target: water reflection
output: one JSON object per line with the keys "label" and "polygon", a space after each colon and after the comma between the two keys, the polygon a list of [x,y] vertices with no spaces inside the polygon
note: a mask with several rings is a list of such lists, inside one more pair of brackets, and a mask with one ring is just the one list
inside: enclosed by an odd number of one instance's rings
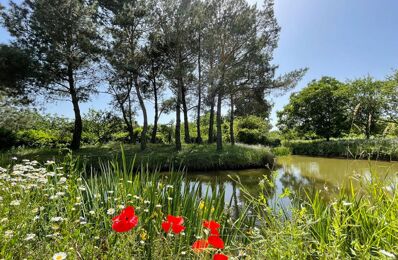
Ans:
{"label": "water reflection", "polygon": [[[274,186],[267,186],[265,193],[271,206],[276,207],[276,201],[280,201],[287,209],[291,203],[288,198],[278,199],[287,187],[293,192],[297,194],[302,194],[303,188],[310,190],[322,190],[322,193],[327,197],[331,196],[337,192],[339,188],[343,188],[348,185],[353,176],[360,176],[364,178],[368,178],[371,171],[382,177],[387,176],[397,176],[398,172],[398,163],[356,160],[338,159],[297,156],[278,157],[278,167],[274,169],[277,173],[277,177]],[[245,197],[236,182],[231,179],[239,179],[243,187],[254,196],[258,196],[260,191],[259,182],[266,176],[271,179],[272,174],[272,170],[262,169],[252,169],[250,170],[224,171],[210,172],[201,172],[189,173],[187,177],[187,182],[191,186],[196,185],[200,185],[202,192],[201,197],[204,196],[207,189],[211,192],[215,190],[223,190],[225,193],[225,203],[230,205],[235,209],[235,213],[238,214],[241,203],[245,201]],[[358,184],[354,180],[354,185]]]}

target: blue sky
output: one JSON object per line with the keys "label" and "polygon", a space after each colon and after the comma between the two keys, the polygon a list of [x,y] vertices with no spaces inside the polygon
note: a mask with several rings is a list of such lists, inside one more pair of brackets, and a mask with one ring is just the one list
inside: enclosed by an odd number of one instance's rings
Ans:
{"label": "blue sky", "polygon": [[[398,1],[392,0],[275,0],[275,10],[278,21],[282,29],[279,46],[274,55],[274,62],[280,66],[278,73],[282,74],[298,68],[308,67],[309,71],[303,79],[293,91],[298,91],[314,79],[318,79],[323,76],[331,76],[343,81],[369,75],[382,79],[387,75],[392,73],[393,69],[398,69],[398,35],[397,31],[398,19]],[[71,104],[66,102],[46,103],[46,112],[55,113],[69,117],[73,117],[73,112]],[[270,97],[275,104],[271,117],[272,124],[276,122],[276,111],[282,109],[288,102],[291,91],[282,95],[278,93]],[[91,102],[82,105],[82,111],[86,112],[89,108],[103,109],[108,108],[109,98],[103,95],[93,97]],[[7,42],[10,38],[4,29],[0,29],[0,42]],[[175,115],[163,116],[160,121],[165,123],[170,121]],[[261,5],[262,1],[249,0],[250,3],[257,3]],[[153,110],[149,108],[149,118],[153,116]],[[5,4],[6,0],[0,0],[0,4]],[[139,115],[138,122],[142,121]]]}

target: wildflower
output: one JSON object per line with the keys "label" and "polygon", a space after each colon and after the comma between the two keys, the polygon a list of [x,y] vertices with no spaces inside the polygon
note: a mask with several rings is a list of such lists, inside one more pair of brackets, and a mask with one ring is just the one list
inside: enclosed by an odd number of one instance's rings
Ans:
{"label": "wildflower", "polygon": [[147,232],[145,230],[140,234],[141,240],[145,241],[146,239],[147,241],[148,236]]}
{"label": "wildflower", "polygon": [[126,232],[130,230],[135,227],[138,223],[138,218],[135,214],[134,208],[130,206],[129,206],[122,211],[120,215],[117,216],[112,219],[113,223],[112,228],[114,230],[117,232]]}
{"label": "wildflower", "polygon": [[223,249],[224,247],[224,243],[222,239],[217,235],[210,235],[208,239],[208,243],[214,247],[214,248]]}
{"label": "wildflower", "polygon": [[58,180],[58,184],[62,184],[66,183],[67,179],[65,177],[61,177],[59,181]]}
{"label": "wildflower", "polygon": [[150,201],[146,200],[145,199],[144,204],[150,204]]}
{"label": "wildflower", "polygon": [[50,165],[55,164],[55,161],[49,160],[48,160],[43,164],[47,166]]}
{"label": "wildflower", "polygon": [[141,240],[140,242],[143,246],[145,243],[145,241]]}
{"label": "wildflower", "polygon": [[95,215],[95,211],[92,210],[90,211],[89,212],[90,215]]}
{"label": "wildflower", "polygon": [[228,256],[227,256],[223,254],[219,253],[220,254],[216,254],[213,256],[213,260],[228,260]]}
{"label": "wildflower", "polygon": [[14,233],[12,230],[8,230],[6,231],[5,232],[5,237],[10,238],[12,238]]}
{"label": "wildflower", "polygon": [[30,234],[27,234],[26,239],[25,237],[25,241],[35,240],[34,239],[36,238],[36,234],[32,234],[34,233]]}
{"label": "wildflower", "polygon": [[114,208],[110,208],[107,210],[107,214],[109,215],[113,215],[115,213],[115,209]]}
{"label": "wildflower", "polygon": [[203,209],[205,205],[204,201],[200,201],[199,205],[199,209],[203,210],[201,209]]}
{"label": "wildflower", "polygon": [[158,204],[154,206],[156,207],[154,208],[161,208],[163,206],[159,204]]}
{"label": "wildflower", "polygon": [[343,206],[351,206],[352,204],[352,203],[345,201],[342,202]]}
{"label": "wildflower", "polygon": [[79,189],[81,191],[86,191],[86,187],[82,186],[80,186]]}
{"label": "wildflower", "polygon": [[55,260],[62,260],[66,259],[67,255],[65,252],[61,252],[54,254],[52,259]]}
{"label": "wildflower", "polygon": [[49,220],[52,222],[60,222],[64,219],[61,217],[53,217]]}
{"label": "wildflower", "polygon": [[218,230],[221,226],[220,224],[215,221],[211,220],[212,221],[204,221],[203,223],[203,227],[207,228],[208,229],[209,229],[211,234],[214,235],[218,236],[219,234]]}
{"label": "wildflower", "polygon": [[14,200],[10,202],[10,206],[19,206],[20,204],[20,200]]}
{"label": "wildflower", "polygon": [[144,209],[144,212],[148,213],[149,211],[149,209]]}
{"label": "wildflower", "polygon": [[379,252],[387,257],[391,258],[396,259],[396,256],[392,253],[389,252],[385,250],[380,250]]}
{"label": "wildflower", "polygon": [[203,251],[204,249],[208,247],[208,243],[209,244],[207,240],[203,239],[199,240],[198,240],[193,243],[192,248],[195,253],[199,253]]}
{"label": "wildflower", "polygon": [[186,255],[186,251],[182,251],[181,254],[182,255]]}
{"label": "wildflower", "polygon": [[15,161],[19,159],[16,157],[13,157],[10,159]]}
{"label": "wildflower", "polygon": [[167,217],[167,221],[163,221],[162,224],[162,228],[167,234],[170,230],[170,229],[174,232],[172,233],[178,234],[185,230],[185,228],[182,224],[184,223],[184,221],[183,217],[177,216],[168,215]]}
{"label": "wildflower", "polygon": [[169,202],[170,201],[174,199],[172,197],[168,197]]}

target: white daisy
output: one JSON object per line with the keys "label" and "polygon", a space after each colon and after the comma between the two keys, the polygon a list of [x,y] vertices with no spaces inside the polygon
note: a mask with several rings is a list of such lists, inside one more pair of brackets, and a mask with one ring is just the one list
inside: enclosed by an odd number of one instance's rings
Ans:
{"label": "white daisy", "polygon": [[67,255],[65,252],[59,252],[55,254],[54,254],[52,259],[55,260],[62,260],[66,259]]}

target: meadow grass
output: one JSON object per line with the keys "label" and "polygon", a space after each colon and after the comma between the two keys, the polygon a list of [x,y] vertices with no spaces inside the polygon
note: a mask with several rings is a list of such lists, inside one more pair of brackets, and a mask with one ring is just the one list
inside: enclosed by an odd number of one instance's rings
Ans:
{"label": "meadow grass", "polygon": [[[306,259],[311,258],[320,259],[376,258],[395,259],[398,254],[398,215],[397,184],[392,179],[361,179],[361,188],[342,191],[330,200],[322,200],[322,193],[327,191],[301,191],[307,196],[301,197],[287,191],[281,197],[290,197],[292,208],[275,207],[278,202],[270,203],[268,193],[270,187],[274,187],[274,179],[268,175],[259,180],[258,191],[255,195],[244,188],[239,179],[232,179],[239,187],[243,203],[237,216],[231,202],[224,200],[224,190],[203,189],[200,185],[186,185],[183,174],[179,172],[160,173],[147,170],[143,167],[138,171],[122,152],[121,160],[102,162],[99,169],[82,166],[82,162],[70,155],[65,156],[63,161],[57,163],[49,162],[45,165],[30,161],[13,161],[6,169],[0,168],[0,259],[47,259],[59,252],[64,252],[71,259],[210,259],[216,250],[208,249],[196,255],[190,247],[197,238],[204,238],[208,235],[202,226],[202,220],[211,219],[221,223],[221,236],[225,242],[223,253],[234,259]],[[115,233],[111,227],[111,219],[127,205],[133,205],[139,218],[139,225],[127,233]],[[168,214],[184,216],[186,229],[181,235],[166,235],[159,226]]]}
{"label": "meadow grass", "polygon": [[[217,151],[215,145],[206,145],[186,144],[181,151],[177,151],[173,145],[157,144],[152,144],[144,151],[140,151],[139,145],[122,145],[122,149],[120,144],[110,144],[101,146],[87,146],[78,151],[73,153],[74,156],[79,157],[89,165],[99,166],[102,161],[109,161],[118,158],[120,162],[121,154],[121,150],[123,150],[129,163],[135,161],[136,168],[143,166],[152,170],[169,170],[174,167],[180,167],[190,171],[228,170],[271,167],[274,162],[274,157],[269,148],[261,146],[247,145],[238,144],[233,146],[225,144],[222,152]],[[4,166],[11,158],[15,156],[22,159],[36,160],[43,163],[47,160],[60,160],[70,151],[66,149],[58,149],[44,148],[40,149],[24,148],[18,148],[0,154],[0,165]]]}

